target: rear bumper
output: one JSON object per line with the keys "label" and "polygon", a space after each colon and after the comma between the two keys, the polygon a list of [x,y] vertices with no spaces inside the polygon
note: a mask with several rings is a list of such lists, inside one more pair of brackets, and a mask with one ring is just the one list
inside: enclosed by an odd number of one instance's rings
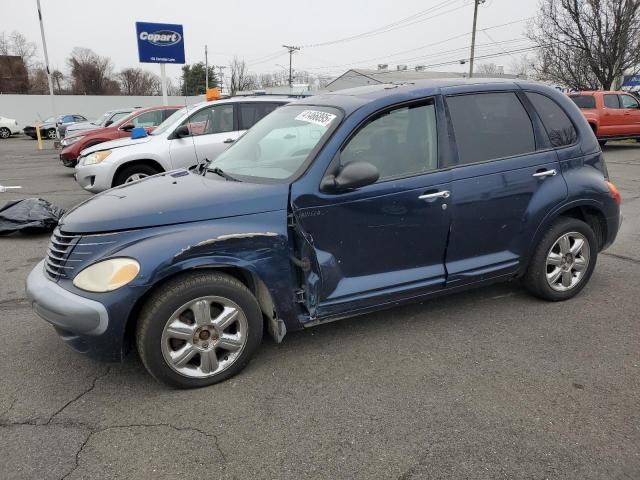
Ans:
{"label": "rear bumper", "polygon": [[603,246],[602,245],[602,250],[606,249],[613,244],[616,238],[622,223],[623,219],[622,213],[606,218],[607,228],[607,237]]}

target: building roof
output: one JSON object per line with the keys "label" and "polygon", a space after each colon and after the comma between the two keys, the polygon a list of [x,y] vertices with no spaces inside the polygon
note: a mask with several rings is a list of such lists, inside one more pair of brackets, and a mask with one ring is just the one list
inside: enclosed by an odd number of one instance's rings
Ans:
{"label": "building roof", "polygon": [[[443,72],[428,70],[416,70],[412,69],[402,70],[353,69],[351,69],[336,78],[325,87],[331,91],[331,87],[339,81],[346,82],[353,81],[354,86],[361,84],[360,80],[366,79],[368,84],[398,83],[429,79],[454,78],[462,78],[467,75],[459,72]],[[495,78],[496,74],[490,75],[478,73],[474,73],[474,78]],[[497,75],[498,78],[503,78],[514,79],[519,77],[515,75],[505,74]]]}

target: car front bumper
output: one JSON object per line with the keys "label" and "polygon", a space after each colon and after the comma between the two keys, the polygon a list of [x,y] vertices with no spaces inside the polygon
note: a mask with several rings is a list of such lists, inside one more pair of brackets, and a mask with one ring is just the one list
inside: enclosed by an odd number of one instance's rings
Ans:
{"label": "car front bumper", "polygon": [[75,350],[100,360],[113,361],[119,361],[122,357],[123,350],[121,329],[113,327],[108,310],[103,304],[94,300],[80,296],[63,288],[55,282],[49,279],[45,273],[43,260],[36,265],[27,278],[26,289],[27,297],[37,315],[52,325],[62,340]]}
{"label": "car front bumper", "polygon": [[75,168],[75,173],[74,177],[79,185],[86,190],[93,193],[97,193],[111,188],[111,185],[113,177],[113,165],[103,162],[98,164],[88,166],[77,164]]}

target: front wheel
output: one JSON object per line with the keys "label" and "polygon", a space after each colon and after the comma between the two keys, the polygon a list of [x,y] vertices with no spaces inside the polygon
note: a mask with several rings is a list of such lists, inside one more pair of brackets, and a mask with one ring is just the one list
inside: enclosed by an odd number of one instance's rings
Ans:
{"label": "front wheel", "polygon": [[171,386],[181,388],[203,387],[225,380],[242,370],[257,350],[262,338],[263,325],[261,311],[255,298],[249,290],[235,278],[222,273],[202,272],[179,277],[167,283],[152,294],[141,311],[137,327],[136,342],[139,354],[147,370],[158,380]]}
{"label": "front wheel", "polygon": [[147,164],[135,164],[124,168],[118,173],[115,178],[112,186],[117,186],[137,181],[160,172],[157,169]]}
{"label": "front wheel", "polygon": [[46,136],[48,139],[52,139],[52,140],[57,138],[56,131],[55,129],[50,129],[46,131]]}
{"label": "front wheel", "polygon": [[3,127],[1,128],[0,129],[0,138],[5,139],[9,138],[11,134],[11,132],[8,128],[4,127]]}
{"label": "front wheel", "polygon": [[589,280],[595,267],[598,252],[596,236],[590,226],[583,221],[573,218],[561,217],[551,227],[540,241],[531,259],[527,272],[524,277],[524,285],[531,293],[540,298],[551,301],[560,301],[568,299],[579,293]]}

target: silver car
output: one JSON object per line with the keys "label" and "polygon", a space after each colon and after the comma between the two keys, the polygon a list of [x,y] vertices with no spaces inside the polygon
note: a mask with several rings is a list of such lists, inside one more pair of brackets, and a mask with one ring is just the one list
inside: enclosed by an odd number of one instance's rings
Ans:
{"label": "silver car", "polygon": [[95,193],[165,171],[193,166],[206,159],[212,161],[258,121],[277,108],[294,99],[284,96],[264,96],[235,97],[188,106],[177,111],[156,128],[150,135],[135,139],[129,138],[102,143],[82,151],[75,169],[75,179],[84,189]]}

